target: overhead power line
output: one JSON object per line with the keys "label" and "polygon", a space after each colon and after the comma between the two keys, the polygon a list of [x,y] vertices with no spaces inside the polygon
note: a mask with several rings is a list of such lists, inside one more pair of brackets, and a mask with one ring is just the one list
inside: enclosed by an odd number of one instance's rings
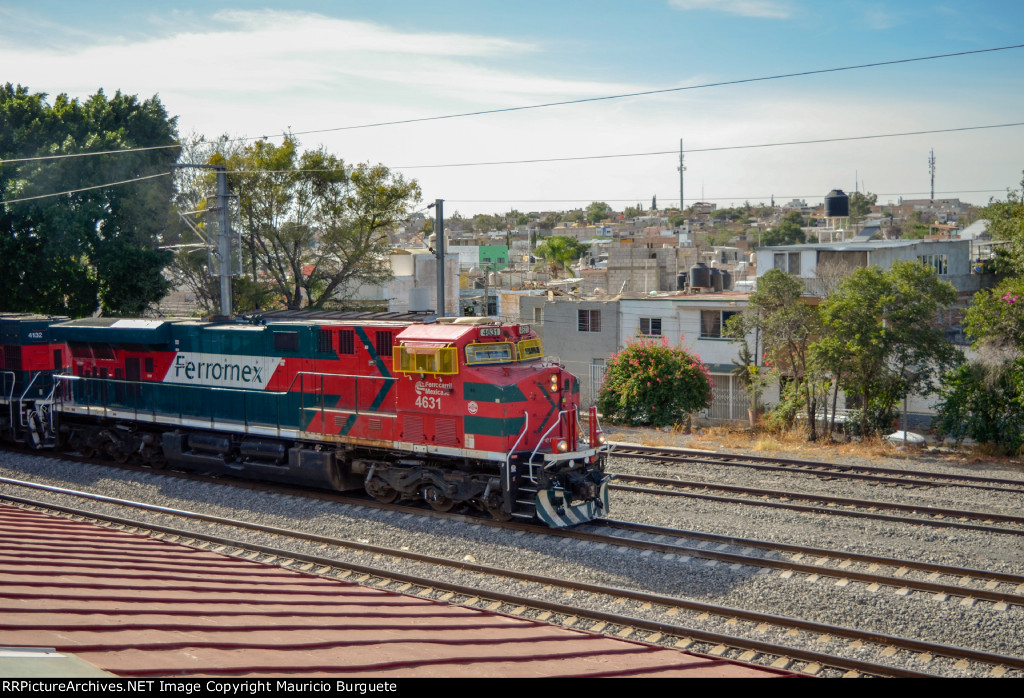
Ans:
{"label": "overhead power line", "polygon": [[[839,142],[921,135],[1024,126],[1024,121],[1013,123],[952,128],[846,137],[841,137],[770,143],[685,149],[683,153],[694,153],[749,149]],[[629,153],[516,160],[424,165],[396,166],[391,168],[398,170],[455,167],[467,167],[493,165],[528,164],[539,163],[653,156],[668,155],[678,155],[680,150],[670,150]]]}
{"label": "overhead power line", "polygon": [[172,174],[171,172],[165,172],[121,181],[97,185],[59,192],[32,196],[15,199],[0,201],[0,204],[10,204],[77,193],[138,182],[159,177],[168,176]]}
{"label": "overhead power line", "polygon": [[[536,104],[416,118],[293,132],[279,135],[305,135],[397,125],[522,111],[655,95],[717,87],[823,74],[956,57],[1024,48],[1024,44],[1014,45],[910,58],[804,71],[670,88],[659,89]],[[255,137],[237,140],[257,140]]]}
{"label": "overhead power line", "polygon": [[172,144],[170,145],[143,147],[114,150],[82,152],[20,158],[0,158],[0,166],[7,164],[52,160],[102,155],[130,153],[184,147],[180,144]]}
{"label": "overhead power line", "polygon": [[[305,135],[371,128],[522,111],[672,93],[798,77],[863,69],[1010,50],[1024,48],[1024,44],[893,60],[756,77],[684,86],[535,104],[417,118],[299,131],[263,136],[226,139],[226,143],[258,140],[271,137]],[[183,147],[181,143],[172,145],[44,156],[0,159],[0,165],[76,157],[137,152],[156,149],[179,148]]]}
{"label": "overhead power line", "polygon": [[[1004,124],[985,125],[855,136],[814,139],[795,141],[686,149],[683,153],[697,153],[829,143],[958,132],[1024,126],[1024,121]],[[677,156],[680,150],[672,150],[544,158],[538,158],[515,160],[397,166],[389,166],[394,170],[422,169],[546,163],[669,155]],[[235,174],[287,174],[313,172],[322,173],[342,172],[342,170],[320,169],[276,170],[244,169],[228,171]]]}
{"label": "overhead power line", "polygon": [[[455,204],[476,203],[489,203],[510,204],[533,203],[587,204],[595,202],[636,203],[643,200],[651,194],[625,198],[594,197],[582,199],[577,198],[543,199],[522,198],[516,199],[446,199],[446,202]],[[739,195],[701,198],[701,201],[709,202],[716,201],[750,201],[767,200],[773,196],[777,199],[807,199],[824,198],[823,194],[819,192],[812,194],[787,194]],[[935,192],[936,195],[979,193],[1007,193],[1006,187],[996,189],[954,190]],[[870,192],[880,197],[885,196],[921,196],[927,198],[931,192]],[[665,202],[671,202],[675,199],[663,197]],[[658,199],[663,198],[659,193]]]}

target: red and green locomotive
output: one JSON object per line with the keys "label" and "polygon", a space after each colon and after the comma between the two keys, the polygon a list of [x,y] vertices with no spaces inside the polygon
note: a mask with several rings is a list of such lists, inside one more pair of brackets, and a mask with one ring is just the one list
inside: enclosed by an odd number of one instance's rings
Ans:
{"label": "red and green locomotive", "polygon": [[5,357],[12,346],[37,358],[32,366],[3,364],[8,436],[40,447],[62,445],[71,450],[182,468],[320,485],[341,490],[364,489],[380,501],[423,500],[439,511],[468,503],[500,519],[537,517],[551,526],[566,526],[600,517],[609,509],[603,438],[591,413],[586,433],[580,428],[578,380],[559,365],[544,360],[540,341],[528,325],[504,324],[485,318],[432,319],[417,314],[313,313],[270,312],[235,321],[88,318],[63,322],[35,316],[0,316],[0,322],[19,327],[18,342],[4,345]]}

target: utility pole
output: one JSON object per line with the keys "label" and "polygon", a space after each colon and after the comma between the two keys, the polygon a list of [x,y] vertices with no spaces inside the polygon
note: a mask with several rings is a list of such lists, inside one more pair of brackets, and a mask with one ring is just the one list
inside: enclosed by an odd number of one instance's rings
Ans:
{"label": "utility pole", "polygon": [[210,273],[219,277],[220,285],[220,315],[228,318],[233,315],[231,286],[231,239],[230,220],[228,206],[228,192],[225,165],[177,164],[172,167],[204,169],[212,169],[216,171],[217,193],[217,205],[212,210],[218,211],[218,241],[216,255],[219,259],[218,272],[214,273],[211,268]]}
{"label": "utility pole", "polygon": [[228,318],[233,314],[231,284],[231,252],[230,221],[228,209],[228,194],[226,174],[226,166],[216,166],[218,211],[219,222],[218,249],[220,260],[219,266],[221,315]]}
{"label": "utility pole", "polygon": [[680,197],[680,212],[682,213],[685,207],[684,202],[684,173],[686,169],[684,164],[683,141],[682,137],[680,140],[679,163],[678,169],[679,173]]}
{"label": "utility pole", "polygon": [[434,205],[436,209],[435,214],[435,247],[437,258],[437,288],[438,310],[437,312],[439,317],[446,317],[445,296],[445,269],[444,271],[445,257],[444,224],[443,205],[443,199],[436,199]]}

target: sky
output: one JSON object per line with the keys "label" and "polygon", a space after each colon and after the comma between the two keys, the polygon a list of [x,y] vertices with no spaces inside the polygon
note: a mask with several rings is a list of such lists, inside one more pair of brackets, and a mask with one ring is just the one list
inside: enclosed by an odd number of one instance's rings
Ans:
{"label": "sky", "polygon": [[[39,92],[85,98],[100,90],[158,97],[177,121],[180,137],[266,137],[278,143],[284,131],[295,133],[304,149],[324,148],[350,163],[381,163],[420,183],[425,203],[443,198],[446,215],[572,209],[603,200],[619,211],[628,205],[679,205],[679,141],[685,150],[684,199],[728,205],[799,199],[818,204],[831,189],[876,192],[880,203],[930,196],[929,153],[935,151],[935,196],[982,204],[1020,185],[1024,168],[1024,125],[977,129],[982,126],[1024,123],[1024,47],[990,50],[1024,44],[1024,3],[1019,0],[877,2],[873,0],[520,0],[516,2],[292,0],[288,2],[225,0],[142,2],[135,0],[0,0],[0,79]],[[948,129],[972,130],[794,145],[768,145]],[[833,69],[956,53],[962,55],[846,70]],[[822,70],[816,74],[760,79]]]}

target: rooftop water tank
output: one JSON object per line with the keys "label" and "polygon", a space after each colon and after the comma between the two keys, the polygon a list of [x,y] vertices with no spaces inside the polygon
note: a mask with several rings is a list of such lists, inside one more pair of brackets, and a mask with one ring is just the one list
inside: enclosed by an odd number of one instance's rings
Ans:
{"label": "rooftop water tank", "polygon": [[849,197],[842,190],[834,189],[825,198],[825,216],[829,218],[849,217]]}
{"label": "rooftop water tank", "polygon": [[693,288],[709,288],[712,286],[711,277],[711,270],[704,264],[699,262],[690,268],[690,286]]}

